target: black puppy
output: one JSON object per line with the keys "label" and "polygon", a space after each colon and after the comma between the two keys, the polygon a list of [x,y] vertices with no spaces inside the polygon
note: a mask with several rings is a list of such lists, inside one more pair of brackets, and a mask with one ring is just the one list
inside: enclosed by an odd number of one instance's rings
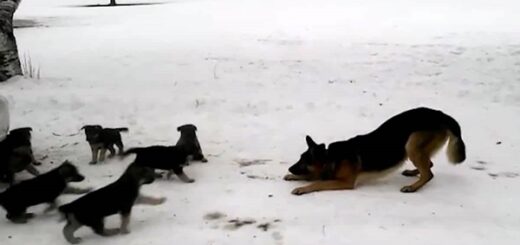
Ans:
{"label": "black puppy", "polygon": [[207,160],[204,156],[199,142],[196,133],[197,127],[191,124],[187,124],[179,127],[176,129],[182,134],[176,144],[176,146],[181,148],[191,156],[193,160],[201,161],[203,162],[207,162]]}
{"label": "black puppy", "polygon": [[[59,207],[59,211],[64,214],[67,220],[67,224],[63,229],[63,235],[68,242],[74,244],[81,242],[81,239],[74,236],[74,232],[82,226],[89,226],[97,234],[103,236],[111,236],[120,233],[129,233],[128,227],[130,220],[131,211],[134,204],[141,204],[158,205],[165,202],[166,198],[155,198],[143,196],[139,192],[141,185],[146,184],[151,184],[154,180],[154,173],[152,169],[138,166],[132,163],[118,180],[102,188],[92,192],[68,204]],[[104,218],[117,213],[121,214],[121,224],[120,228],[110,229],[105,229],[104,224]]]}
{"label": "black puppy", "polygon": [[95,164],[99,161],[104,161],[106,152],[108,149],[110,152],[110,157],[114,156],[116,152],[114,148],[114,144],[118,147],[120,155],[124,151],[124,147],[121,136],[120,132],[128,132],[128,128],[104,128],[99,125],[84,125],[81,129],[85,129],[86,139],[89,144],[91,148],[92,154],[92,159],[90,164]]}
{"label": "black puppy", "polygon": [[40,165],[40,163],[35,160],[32,149],[31,140],[31,134],[32,128],[28,127],[20,128],[11,130],[4,141],[0,142],[0,177],[12,185],[14,181],[14,174],[26,170],[30,173],[35,176],[39,175],[39,171],[32,165]]}
{"label": "black puppy", "polygon": [[183,182],[190,183],[195,181],[184,174],[183,167],[188,164],[188,155],[182,148],[175,146],[149,146],[151,147],[137,148],[133,148],[125,152],[122,156],[126,156],[130,154],[136,154],[136,157],[133,163],[140,166],[149,167],[155,169],[168,170],[167,178],[169,179],[174,172]]}
{"label": "black puppy", "polygon": [[80,189],[67,186],[68,182],[79,182],[85,179],[78,171],[76,167],[66,160],[58,167],[46,173],[40,175],[32,179],[24,181],[12,186],[2,193],[0,193],[0,204],[7,212],[6,218],[15,223],[26,223],[28,218],[34,217],[32,213],[26,213],[27,208],[36,205],[44,203],[50,204],[46,211],[50,211],[56,208],[56,198],[63,193],[81,194],[90,191],[87,189]]}

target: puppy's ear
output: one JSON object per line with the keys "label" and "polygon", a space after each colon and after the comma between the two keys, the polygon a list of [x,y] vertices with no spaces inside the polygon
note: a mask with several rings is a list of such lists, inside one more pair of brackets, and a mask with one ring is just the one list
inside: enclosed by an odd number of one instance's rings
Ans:
{"label": "puppy's ear", "polygon": [[309,148],[312,148],[317,146],[317,145],[312,138],[308,135],[306,137],[306,141]]}
{"label": "puppy's ear", "polygon": [[80,130],[84,130],[87,126],[88,125],[84,125],[83,128],[82,126]]}
{"label": "puppy's ear", "polygon": [[177,131],[179,131],[180,133],[182,126],[178,126],[180,127],[177,127]]}

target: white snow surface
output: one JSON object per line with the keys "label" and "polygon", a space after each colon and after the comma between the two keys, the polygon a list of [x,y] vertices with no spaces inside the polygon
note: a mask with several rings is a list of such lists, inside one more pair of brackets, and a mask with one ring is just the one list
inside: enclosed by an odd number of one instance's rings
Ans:
{"label": "white snow surface", "polygon": [[[33,148],[44,172],[69,158],[88,178],[77,186],[99,188],[115,180],[133,159],[113,159],[96,166],[89,165],[90,151],[83,134],[68,137],[52,135],[77,133],[82,125],[95,123],[110,127],[130,127],[130,132],[122,136],[127,147],[175,143],[179,135],[175,127],[185,123],[197,124],[199,139],[210,162],[190,164],[184,171],[197,182],[187,185],[177,179],[159,180],[141,190],[148,195],[168,197],[162,206],[136,206],[133,211],[130,234],[103,239],[84,227],[77,232],[85,244],[192,244],[196,245],[239,244],[312,244],[317,245],[358,244],[518,244],[520,240],[520,161],[520,4],[519,0],[422,0],[119,0],[119,3],[158,3],[150,5],[111,7],[82,7],[91,4],[106,4],[109,0],[23,0],[15,16],[16,21],[36,21],[40,26],[15,29],[20,53],[31,58],[31,63],[41,71],[41,79],[15,78],[0,85],[0,92],[9,99],[12,128],[29,126],[33,128]],[[444,150],[435,157],[434,179],[417,193],[402,194],[399,189],[415,180],[396,174],[365,184],[352,191],[332,191],[293,196],[291,190],[305,183],[282,181],[288,168],[306,148],[304,137],[309,133],[316,141],[328,143],[371,131],[392,115],[417,106],[426,106],[442,110],[459,120],[467,147],[467,161],[457,166],[449,165]],[[14,225],[4,218],[5,212],[0,210],[0,244],[67,244],[60,231],[64,225],[56,212],[43,215],[44,204],[29,209],[38,215],[26,225]],[[228,222],[233,219],[253,219],[256,223],[231,230]],[[263,164],[241,167],[239,161],[267,159]],[[119,217],[113,215],[107,219],[107,227],[119,226]],[[204,216],[216,212],[224,214],[221,219],[209,220]],[[62,204],[77,197],[66,195],[59,198]],[[262,223],[272,224],[266,232],[256,227]],[[29,178],[29,174],[21,173],[18,178]]]}

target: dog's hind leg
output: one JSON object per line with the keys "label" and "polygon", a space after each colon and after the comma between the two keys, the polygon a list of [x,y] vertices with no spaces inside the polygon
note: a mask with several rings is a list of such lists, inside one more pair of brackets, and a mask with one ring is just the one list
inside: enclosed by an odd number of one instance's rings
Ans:
{"label": "dog's hind leg", "polygon": [[89,192],[92,191],[92,188],[81,188],[68,186],[64,189],[63,194],[84,194]]}
{"label": "dog's hind leg", "polygon": [[30,213],[26,213],[26,210],[24,209],[22,210],[15,210],[17,211],[12,210],[8,211],[7,215],[6,213],[6,218],[10,220],[12,222],[18,224],[23,224],[27,223],[28,219],[33,218],[34,216],[34,214]]}
{"label": "dog's hind leg", "polygon": [[119,155],[123,155],[124,151],[124,146],[122,142],[123,141],[119,141],[115,143],[118,148],[118,153]]}
{"label": "dog's hind leg", "polygon": [[[407,169],[409,170],[404,170],[402,173],[403,176],[411,177],[415,177],[415,176],[419,175],[419,170],[417,169]],[[430,160],[430,168],[434,167],[433,166],[433,164]]]}
{"label": "dog's hind leg", "polygon": [[52,201],[54,202],[50,202],[48,207],[44,210],[44,213],[46,213],[50,212],[54,210],[58,207],[58,205],[56,201]]}
{"label": "dog's hind leg", "polygon": [[81,238],[75,237],[74,234],[76,230],[83,226],[80,222],[77,221],[73,214],[68,214],[67,217],[67,223],[63,229],[62,232],[65,238],[69,243],[73,244],[77,244],[81,242]]}
{"label": "dog's hind leg", "polygon": [[120,233],[120,229],[118,228],[116,228],[106,229],[104,225],[104,221],[101,219],[96,221],[92,224],[92,228],[94,232],[95,233],[101,236],[106,236],[104,237],[112,236],[116,235]]}
{"label": "dog's hind leg", "polygon": [[411,185],[402,187],[401,192],[407,193],[416,191],[430,181],[434,176],[431,170],[432,164],[430,159],[433,154],[440,149],[447,139],[447,131],[438,131],[436,132],[417,132],[412,134],[409,138],[405,148],[408,156],[419,172],[419,179]]}
{"label": "dog's hind leg", "polygon": [[111,157],[115,156],[116,152],[114,146],[111,144],[107,146],[107,150],[108,149],[110,153],[108,157],[109,158],[113,158]]}

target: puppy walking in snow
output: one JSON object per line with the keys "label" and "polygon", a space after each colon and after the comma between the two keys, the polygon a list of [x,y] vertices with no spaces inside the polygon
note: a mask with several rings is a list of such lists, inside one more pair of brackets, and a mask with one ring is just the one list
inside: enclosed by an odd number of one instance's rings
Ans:
{"label": "puppy walking in snow", "polygon": [[[59,211],[66,217],[67,223],[63,230],[63,234],[65,238],[69,243],[74,244],[81,242],[80,238],[74,236],[74,232],[83,226],[88,226],[97,234],[103,236],[112,236],[121,233],[125,234],[129,232],[128,226],[130,221],[130,215],[134,204],[139,204],[158,205],[165,202],[166,198],[154,198],[145,196],[140,194],[140,187],[144,184],[151,184],[154,180],[154,173],[152,169],[131,164],[119,179],[112,183],[102,188],[92,192],[68,204],[59,207]],[[104,225],[104,218],[117,213],[121,214],[121,223],[120,228],[107,229]]]}
{"label": "puppy walking in snow", "polygon": [[121,136],[120,132],[128,132],[128,128],[104,128],[99,125],[84,125],[81,129],[85,130],[86,139],[89,144],[91,148],[92,154],[92,159],[90,164],[95,164],[99,161],[104,161],[105,159],[106,151],[109,149],[110,153],[109,157],[114,156],[116,152],[114,146],[115,145],[117,146],[120,154],[124,151],[124,147]]}

